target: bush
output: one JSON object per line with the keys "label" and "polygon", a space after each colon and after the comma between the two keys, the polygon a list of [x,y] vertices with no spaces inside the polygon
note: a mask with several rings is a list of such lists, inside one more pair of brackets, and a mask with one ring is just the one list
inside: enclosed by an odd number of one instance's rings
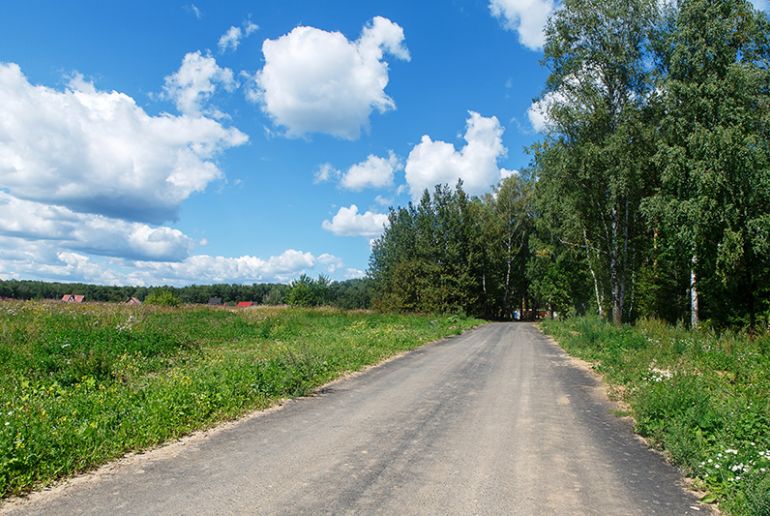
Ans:
{"label": "bush", "polygon": [[150,305],[173,307],[176,307],[180,305],[180,300],[172,291],[164,289],[156,290],[149,293],[143,302]]}

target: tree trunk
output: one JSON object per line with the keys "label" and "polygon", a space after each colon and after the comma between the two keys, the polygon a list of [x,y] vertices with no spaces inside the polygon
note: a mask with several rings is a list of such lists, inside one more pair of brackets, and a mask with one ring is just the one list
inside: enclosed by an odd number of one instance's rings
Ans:
{"label": "tree trunk", "polygon": [[587,262],[591,276],[592,276],[594,286],[594,290],[598,309],[598,315],[604,319],[603,300],[600,292],[598,280],[591,262],[591,258],[590,249],[585,228],[583,230],[584,243],[587,257]]}
{"label": "tree trunk", "polygon": [[691,259],[690,297],[691,313],[691,328],[696,328],[699,324],[699,304],[697,284],[697,278],[695,269],[697,262],[697,256],[693,255]]}
{"label": "tree trunk", "polygon": [[612,298],[612,315],[613,323],[617,326],[622,326],[622,321],[623,295],[620,275],[619,272],[618,241],[617,237],[619,228],[619,214],[617,209],[613,207],[612,214],[612,240],[610,243],[609,255],[610,263],[610,287]]}

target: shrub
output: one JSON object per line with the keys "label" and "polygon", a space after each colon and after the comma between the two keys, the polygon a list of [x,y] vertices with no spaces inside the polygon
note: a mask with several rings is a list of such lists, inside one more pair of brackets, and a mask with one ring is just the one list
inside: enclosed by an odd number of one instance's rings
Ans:
{"label": "shrub", "polygon": [[179,306],[180,300],[172,291],[164,289],[154,290],[147,295],[144,301],[147,304],[160,306],[175,307]]}

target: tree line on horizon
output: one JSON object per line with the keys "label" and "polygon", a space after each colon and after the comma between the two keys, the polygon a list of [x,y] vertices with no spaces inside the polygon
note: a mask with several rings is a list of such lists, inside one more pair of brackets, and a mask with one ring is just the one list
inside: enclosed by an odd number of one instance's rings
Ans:
{"label": "tree line on horizon", "polygon": [[232,304],[243,301],[249,301],[256,304],[273,305],[290,304],[300,306],[311,306],[328,305],[346,309],[361,309],[370,307],[371,293],[366,279],[354,279],[342,281],[332,281],[322,276],[315,280],[304,275],[290,284],[273,283],[192,285],[183,287],[161,286],[148,287],[138,286],[111,286],[80,283],[68,283],[27,280],[0,280],[0,299],[5,298],[24,300],[57,300],[68,294],[85,295],[86,301],[122,303],[133,297],[143,301],[154,292],[169,293],[178,303],[193,304],[207,304],[213,299],[225,304]]}
{"label": "tree line on horizon", "polygon": [[665,3],[654,0],[565,0],[549,21],[543,61],[551,72],[539,104],[548,122],[545,138],[530,148],[532,162],[528,169],[501,182],[491,193],[474,198],[446,184],[424,194],[420,201],[390,211],[385,233],[373,245],[369,272],[374,284],[374,306],[385,310],[458,311],[489,318],[510,318],[515,310],[545,309],[562,313],[596,313],[618,324],[646,316],[695,325],[706,319],[716,326],[756,327],[770,318],[770,22],[746,0],[683,0]]}

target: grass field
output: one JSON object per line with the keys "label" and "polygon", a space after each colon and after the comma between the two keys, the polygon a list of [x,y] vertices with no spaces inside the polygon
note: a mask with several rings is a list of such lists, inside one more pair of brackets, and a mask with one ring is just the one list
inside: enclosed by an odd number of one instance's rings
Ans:
{"label": "grass field", "polygon": [[393,315],[341,311],[264,308],[237,311],[203,307],[161,308],[98,304],[77,306],[56,303],[2,302],[0,306],[0,496],[18,494],[62,477],[82,472],[132,451],[141,450],[256,409],[267,407],[278,399],[299,396],[335,378],[398,353],[475,326],[480,321],[456,317]]}
{"label": "grass field", "polygon": [[543,321],[542,329],[554,337],[569,353],[595,363],[595,367],[613,385],[618,396],[629,404],[638,432],[667,452],[675,463],[696,480],[696,485],[708,491],[705,501],[719,501],[721,508],[732,514],[770,515],[770,334],[752,340],[741,334],[717,335],[707,331],[694,332],[655,321],[641,321],[637,326],[618,328],[597,319],[571,319],[566,321]]}

